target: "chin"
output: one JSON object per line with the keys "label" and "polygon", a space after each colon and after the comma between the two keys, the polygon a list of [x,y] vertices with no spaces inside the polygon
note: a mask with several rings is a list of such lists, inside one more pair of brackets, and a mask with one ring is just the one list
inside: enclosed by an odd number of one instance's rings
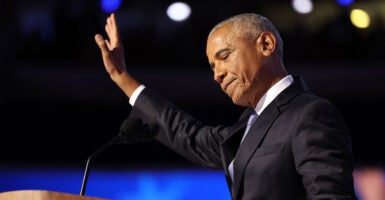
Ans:
{"label": "chin", "polygon": [[238,96],[233,96],[232,98],[232,102],[236,105],[240,106],[244,106],[244,107],[248,106],[246,102],[242,101],[242,98]]}

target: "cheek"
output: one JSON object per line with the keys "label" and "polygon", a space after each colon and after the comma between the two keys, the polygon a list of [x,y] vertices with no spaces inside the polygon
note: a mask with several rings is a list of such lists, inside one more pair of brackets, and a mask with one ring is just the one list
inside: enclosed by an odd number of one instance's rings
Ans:
{"label": "cheek", "polygon": [[238,58],[233,61],[231,66],[228,68],[230,73],[234,74],[237,78],[239,82],[239,84],[243,84],[243,85],[248,82],[248,73],[247,71],[248,67],[247,63],[243,62],[242,59]]}
{"label": "cheek", "polygon": [[250,87],[255,75],[251,69],[253,66],[246,63],[244,63],[244,64],[240,70],[239,73],[239,77],[242,84],[246,87]]}
{"label": "cheek", "polygon": [[252,63],[248,63],[247,69],[245,71],[246,78],[250,84],[253,82],[255,82],[256,78],[257,80],[260,73],[260,68],[256,61]]}
{"label": "cheek", "polygon": [[241,61],[240,59],[238,63],[240,77],[242,78],[242,82],[246,84],[250,84],[252,79],[254,78],[256,69],[257,69],[256,62],[255,60],[249,57],[243,57]]}

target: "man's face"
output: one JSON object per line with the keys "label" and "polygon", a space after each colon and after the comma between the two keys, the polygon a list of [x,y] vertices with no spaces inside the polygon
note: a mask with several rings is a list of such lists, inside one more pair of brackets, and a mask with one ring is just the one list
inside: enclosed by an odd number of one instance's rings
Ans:
{"label": "man's face", "polygon": [[206,53],[211,67],[214,73],[214,79],[220,85],[222,89],[232,100],[235,104],[243,106],[254,106],[262,95],[265,92],[260,90],[265,87],[259,85],[264,83],[262,75],[263,73],[263,69],[261,61],[261,54],[258,50],[257,42],[252,43],[240,38],[233,34],[229,34],[232,28],[228,25],[226,25],[214,32],[208,39],[206,49]]}

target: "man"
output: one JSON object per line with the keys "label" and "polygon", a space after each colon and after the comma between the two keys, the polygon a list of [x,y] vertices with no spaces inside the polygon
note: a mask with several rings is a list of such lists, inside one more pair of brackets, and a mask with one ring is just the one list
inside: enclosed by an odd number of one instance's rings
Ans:
{"label": "man", "polygon": [[[235,16],[220,23],[210,32],[207,41],[206,53],[216,81],[235,104],[247,107],[237,123],[230,127],[205,125],[192,117],[149,89],[137,82],[126,70],[123,50],[114,14],[107,18],[106,30],[109,40],[105,40],[99,33],[94,37],[101,50],[105,67],[111,78],[129,98],[132,109],[130,117],[139,117],[150,130],[157,133],[156,139],[199,165],[213,169],[224,169],[232,199],[256,200],[341,199],[355,199],[352,175],[353,165],[350,136],[341,115],[330,102],[310,93],[301,77],[287,74],[282,60],[283,46],[279,33],[269,20],[259,15],[246,13]],[[252,124],[246,128],[247,123]]]}

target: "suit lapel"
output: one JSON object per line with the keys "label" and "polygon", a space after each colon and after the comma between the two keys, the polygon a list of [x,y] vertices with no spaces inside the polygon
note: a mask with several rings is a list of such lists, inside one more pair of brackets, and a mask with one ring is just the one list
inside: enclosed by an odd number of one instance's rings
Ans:
{"label": "suit lapel", "polygon": [[240,141],[242,137],[242,133],[243,133],[246,127],[246,120],[244,119],[239,121],[234,125],[232,127],[230,131],[229,129],[229,135],[224,141],[222,144],[221,152],[223,156],[222,157],[222,161],[223,167],[227,176],[229,176],[228,167],[229,163],[230,164],[234,157],[239,147]]}
{"label": "suit lapel", "polygon": [[259,116],[247,135],[242,144],[239,148],[236,154],[234,164],[234,182],[235,184],[233,188],[233,196],[236,197],[238,196],[239,190],[242,184],[244,175],[245,169],[253,154],[256,150],[261,144],[264,138],[271,126],[271,125],[279,115],[279,111],[276,105],[274,103],[269,105],[263,113]]}
{"label": "suit lapel", "polygon": [[228,168],[229,165],[234,158],[239,147],[240,143],[242,137],[246,127],[247,117],[252,111],[253,113],[253,109],[246,109],[242,115],[241,114],[240,120],[229,129],[227,138],[225,138],[221,145],[222,163],[223,167],[226,177],[227,184],[230,190],[232,190],[233,186],[232,188],[233,183],[230,176]]}

